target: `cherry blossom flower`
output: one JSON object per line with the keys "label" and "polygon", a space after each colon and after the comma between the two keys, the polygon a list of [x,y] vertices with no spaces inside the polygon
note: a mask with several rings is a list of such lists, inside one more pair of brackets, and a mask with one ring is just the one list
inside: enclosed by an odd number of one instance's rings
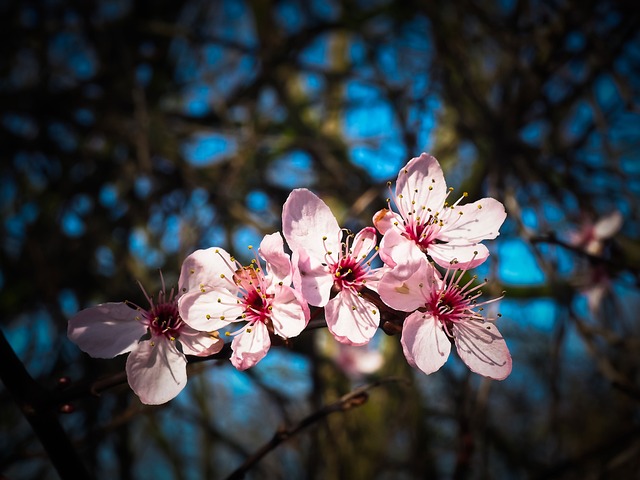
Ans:
{"label": "cherry blossom flower", "polygon": [[[604,256],[606,241],[611,238],[622,228],[623,222],[622,214],[616,210],[600,218],[596,221],[587,220],[583,221],[581,227],[577,230],[569,233],[568,243],[574,247],[592,256]],[[586,297],[589,310],[595,315],[606,296],[611,293],[612,281],[608,269],[602,264],[589,262],[587,273],[579,274],[580,284],[579,289]]]}
{"label": "cherry blossom flower", "polygon": [[292,275],[290,259],[284,251],[282,238],[278,232],[264,237],[259,248],[259,254],[266,263],[266,274],[257,256],[249,266],[243,266],[221,248],[214,247],[194,252],[183,264],[180,288],[186,292],[179,300],[179,311],[185,322],[196,330],[216,330],[227,327],[233,322],[244,322],[243,327],[228,335],[233,337],[231,362],[238,370],[244,370],[255,365],[266,355],[271,345],[270,335],[275,334],[285,339],[297,336],[307,325],[309,318],[309,309],[299,293],[290,287]]}
{"label": "cherry blossom flower", "polygon": [[[365,287],[374,290],[382,270],[372,268],[371,261],[376,254],[376,230],[368,226],[355,235],[347,234],[346,241],[342,241],[343,231],[327,205],[308,189],[296,189],[291,192],[283,207],[283,233],[288,244],[293,251],[295,272],[294,285],[300,289],[307,302],[312,306],[324,307],[328,329],[340,343],[363,345],[369,342],[377,330],[380,319],[380,313],[375,305],[363,297],[361,292]],[[337,293],[332,299],[331,292]]]}
{"label": "cherry blossom flower", "polygon": [[[419,264],[418,259],[427,254],[439,265],[446,268],[455,260],[460,268],[472,268],[484,262],[489,255],[487,248],[479,242],[483,240],[496,238],[499,234],[499,229],[506,217],[504,206],[495,199],[487,198],[465,205],[460,205],[461,200],[466,197],[466,192],[452,204],[445,203],[452,190],[447,188],[441,167],[435,157],[424,153],[417,157],[413,158],[399,171],[394,194],[388,201],[389,207],[378,211],[373,218],[373,223],[383,236],[380,246],[380,256],[387,265],[396,267],[396,275],[409,276],[412,272],[411,268]],[[392,201],[399,213],[393,212],[391,208]]]}
{"label": "cherry blossom flower", "polygon": [[461,359],[474,372],[498,380],[506,378],[511,373],[512,361],[506,343],[494,323],[495,318],[484,318],[481,314],[482,306],[499,299],[476,303],[481,294],[480,289],[486,282],[471,287],[475,277],[463,285],[459,284],[466,270],[448,268],[443,279],[433,266],[423,258],[411,276],[405,279],[397,277],[394,270],[385,274],[379,282],[379,292],[381,299],[392,308],[411,313],[406,318],[403,326],[401,340],[404,354],[409,364],[428,374],[435,372],[446,362],[453,342]]}
{"label": "cherry blossom flower", "polygon": [[575,247],[583,250],[590,255],[598,256],[603,253],[605,241],[611,238],[621,229],[623,222],[622,214],[618,211],[614,211],[609,214],[600,218],[596,222],[588,221],[583,222],[580,229],[569,234],[569,244]]}
{"label": "cherry blossom flower", "polygon": [[354,346],[337,342],[338,347],[336,355],[334,359],[337,366],[353,381],[359,380],[366,376],[375,372],[381,368],[384,362],[384,358],[381,352],[377,349],[367,348],[367,346]]}
{"label": "cherry blossom flower", "polygon": [[216,332],[197,331],[185,324],[179,314],[176,298],[173,289],[167,297],[163,281],[163,287],[155,301],[143,291],[149,303],[149,309],[139,307],[133,308],[130,302],[102,304],[82,310],[70,319],[68,325],[68,337],[84,351],[93,357],[102,358],[112,358],[118,355],[130,352],[126,362],[126,372],[129,385],[143,403],[152,405],[165,403],[177,396],[185,386],[187,381],[186,367],[187,363],[186,355],[206,356],[219,352],[223,345]]}

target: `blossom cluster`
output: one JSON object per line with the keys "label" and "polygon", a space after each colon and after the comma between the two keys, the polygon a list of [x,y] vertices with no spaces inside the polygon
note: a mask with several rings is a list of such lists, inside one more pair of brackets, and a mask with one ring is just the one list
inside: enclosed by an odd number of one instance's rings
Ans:
{"label": "blossom cluster", "polygon": [[368,345],[379,327],[392,326],[400,333],[403,352],[409,364],[428,374],[442,367],[454,344],[460,358],[472,371],[493,379],[505,379],[511,371],[511,358],[505,342],[495,324],[496,317],[483,317],[483,306],[498,299],[479,301],[482,285],[466,272],[484,262],[490,254],[482,241],[496,238],[506,215],[503,205],[491,197],[462,205],[465,195],[452,202],[440,165],[434,157],[425,153],[410,160],[400,171],[387,205],[373,216],[373,225],[354,233],[340,226],[328,206],[308,189],[293,189],[282,209],[282,232],[265,235],[252,262],[244,266],[220,246],[196,251],[187,257],[182,265],[177,292],[167,295],[164,286],[156,301],[147,295],[148,310],[127,302],[103,304],[81,311],[69,320],[68,335],[82,350],[95,357],[108,358],[129,352],[126,367],[129,384],[144,404],[161,404],[175,397],[186,385],[187,355],[207,356],[220,352],[226,338],[231,339],[231,363],[240,371],[251,367],[264,358],[276,337],[285,340],[299,335],[308,326],[311,310],[323,312],[328,330],[340,344],[355,346]]}

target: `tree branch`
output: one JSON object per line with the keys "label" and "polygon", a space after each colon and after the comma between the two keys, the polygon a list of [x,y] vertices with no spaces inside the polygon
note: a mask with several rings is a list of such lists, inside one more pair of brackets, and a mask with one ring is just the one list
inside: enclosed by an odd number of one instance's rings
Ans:
{"label": "tree branch", "polygon": [[398,377],[388,377],[355,389],[334,402],[326,405],[304,418],[298,423],[292,427],[279,429],[269,441],[261,447],[239,467],[228,476],[226,480],[239,480],[243,478],[248,471],[272,450],[292,437],[305,428],[336,412],[343,412],[360,406],[366,403],[368,399],[368,391],[384,384],[395,382],[410,383],[407,379]]}
{"label": "tree branch", "polygon": [[24,416],[39,439],[61,478],[72,480],[92,478],[77,453],[69,438],[51,407],[49,400],[51,393],[43,388],[33,379],[17,356],[1,330],[0,331],[0,377]]}

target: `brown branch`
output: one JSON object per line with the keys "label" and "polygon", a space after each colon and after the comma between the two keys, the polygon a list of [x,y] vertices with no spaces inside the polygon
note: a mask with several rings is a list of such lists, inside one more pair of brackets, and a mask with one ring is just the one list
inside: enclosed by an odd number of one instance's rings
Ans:
{"label": "brown branch", "polygon": [[60,423],[48,400],[52,393],[43,388],[33,379],[24,366],[0,329],[0,377],[27,421],[42,444],[54,467],[61,478],[71,480],[92,478],[79,456],[67,434]]}
{"label": "brown branch", "polygon": [[238,480],[244,478],[245,474],[266,455],[280,445],[307,427],[323,419],[333,413],[338,412],[343,412],[360,406],[366,403],[368,399],[368,391],[379,386],[389,383],[396,382],[409,383],[408,379],[397,377],[389,377],[357,388],[342,397],[333,403],[327,404],[303,419],[297,424],[289,428],[282,428],[278,430],[268,442],[261,447],[240,466],[227,477],[227,480]]}

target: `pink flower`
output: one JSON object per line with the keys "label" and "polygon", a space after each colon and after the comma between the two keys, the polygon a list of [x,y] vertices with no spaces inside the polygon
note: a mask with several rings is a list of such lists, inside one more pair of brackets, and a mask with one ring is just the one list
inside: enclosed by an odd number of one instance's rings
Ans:
{"label": "pink flower", "polygon": [[[372,269],[370,255],[376,248],[376,233],[373,227],[364,228],[354,236],[348,235],[346,241],[342,242],[343,232],[327,205],[308,189],[296,189],[291,192],[283,207],[283,234],[294,254],[297,269],[294,284],[298,287],[309,304],[325,308],[325,317],[329,330],[339,342],[355,345],[363,345],[369,342],[378,328],[380,317],[377,307],[362,296],[361,290],[366,287],[374,290],[380,273],[377,269]],[[330,299],[332,290],[337,294]]]}
{"label": "pink flower", "polygon": [[614,211],[609,214],[599,219],[594,223],[590,221],[583,222],[579,230],[569,234],[569,244],[575,247],[583,249],[587,253],[591,255],[598,256],[602,254],[604,247],[605,240],[611,238],[621,229],[623,222],[622,214],[618,211]]}
{"label": "pink flower", "polygon": [[[499,236],[499,229],[506,217],[504,206],[495,199],[487,198],[465,205],[458,205],[466,193],[451,205],[445,202],[452,189],[448,189],[440,166],[435,157],[424,153],[411,159],[398,175],[394,196],[388,200],[389,208],[380,210],[373,217],[374,224],[383,236],[380,246],[380,256],[387,265],[396,267],[396,275],[409,276],[413,267],[419,264],[418,260],[426,253],[439,265],[446,268],[455,260],[460,268],[471,268],[484,262],[489,255],[487,248],[478,242]],[[395,205],[399,213],[391,211],[391,200]]]}
{"label": "pink flower", "polygon": [[148,311],[139,307],[134,309],[129,302],[101,304],[81,311],[70,319],[68,325],[68,337],[84,351],[93,357],[102,358],[111,358],[124,353],[130,352],[126,362],[126,372],[129,385],[143,403],[155,405],[165,403],[177,396],[187,383],[186,367],[187,363],[186,354],[201,356],[207,356],[218,352],[224,344],[214,333],[197,331],[185,324],[179,315],[177,301],[172,290],[167,298],[164,288],[159,292],[157,303],[144,292],[150,305]]}
{"label": "pink flower", "polygon": [[284,253],[282,237],[277,233],[263,237],[258,253],[266,262],[267,274],[262,268],[258,257],[248,266],[242,266],[223,249],[214,247],[195,252],[183,263],[180,288],[187,292],[179,299],[179,310],[184,321],[196,330],[217,330],[228,326],[234,322],[245,322],[244,326],[235,332],[226,334],[233,336],[231,362],[238,370],[244,370],[255,365],[266,355],[271,345],[270,334],[276,334],[285,339],[297,336],[307,325],[309,318],[308,307],[298,292],[289,286],[291,282],[291,265],[288,255]]}
{"label": "pink flower", "polygon": [[486,319],[479,313],[484,305],[498,299],[480,303],[475,302],[481,294],[480,289],[485,283],[472,287],[473,278],[463,286],[459,283],[465,270],[448,269],[443,279],[433,266],[423,258],[412,275],[407,279],[398,278],[393,271],[384,275],[379,284],[379,293],[382,300],[392,308],[406,312],[412,312],[405,320],[402,331],[401,342],[408,363],[428,374],[435,372],[443,365],[449,356],[452,340],[461,359],[473,372],[498,380],[506,378],[511,373],[512,361],[506,343],[494,323],[495,319]]}
{"label": "pink flower", "polygon": [[344,371],[345,375],[354,381],[359,380],[365,376],[373,373],[382,367],[384,362],[384,358],[382,354],[379,350],[367,348],[367,346],[355,346],[339,343],[337,343],[338,347],[337,353],[335,357],[335,362],[340,369]]}

